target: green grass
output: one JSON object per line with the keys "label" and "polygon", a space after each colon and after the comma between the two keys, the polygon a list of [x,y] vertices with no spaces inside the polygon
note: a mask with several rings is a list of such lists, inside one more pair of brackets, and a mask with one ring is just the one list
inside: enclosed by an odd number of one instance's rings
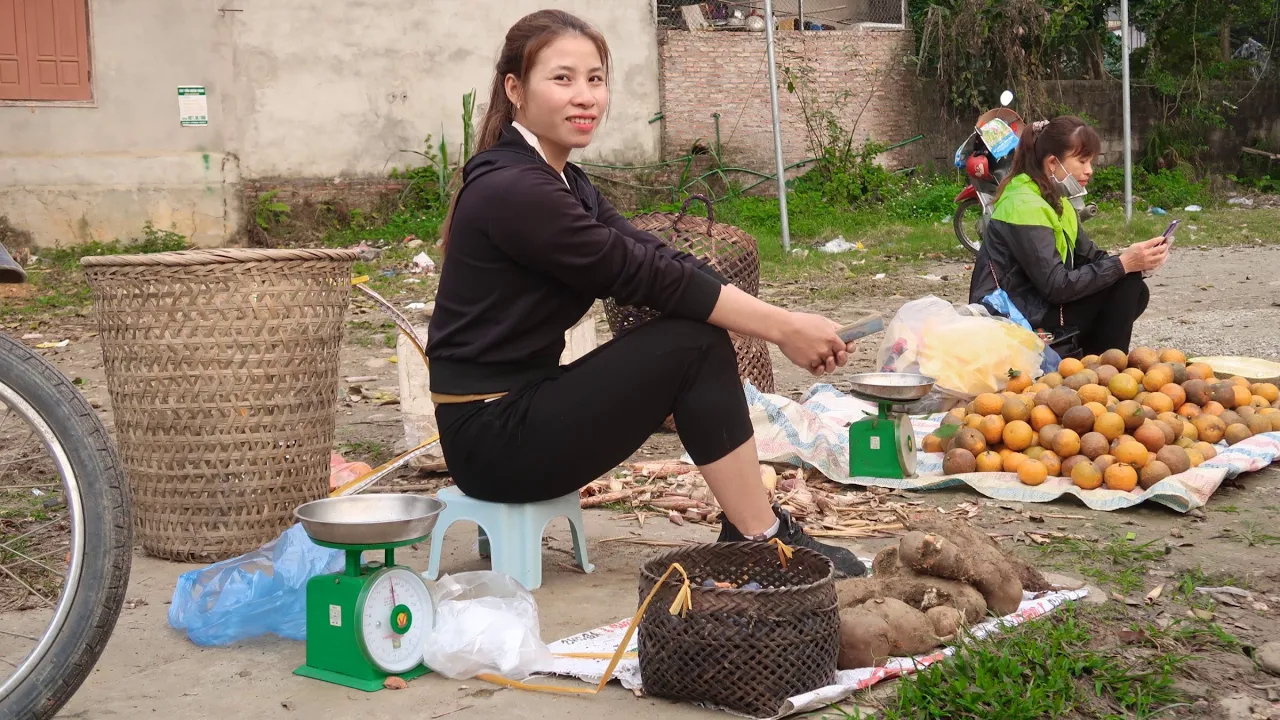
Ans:
{"label": "green grass", "polygon": [[1069,715],[1096,718],[1149,718],[1183,699],[1173,684],[1187,657],[1173,652],[1144,652],[1138,657],[1130,649],[1104,645],[1093,636],[1085,611],[1069,604],[1050,616],[1018,626],[986,640],[964,644],[953,657],[900,680],[897,697],[889,702],[881,716],[887,720],[955,720],[999,718],[1003,720],[1031,720]]}
{"label": "green grass", "polygon": [[1140,543],[1119,538],[1113,538],[1104,543],[1091,542],[1067,538],[1054,538],[1047,544],[1038,546],[1040,554],[1058,566],[1076,569],[1103,586],[1111,587],[1122,593],[1131,593],[1145,588],[1143,578],[1148,564],[1163,557],[1163,547],[1157,546],[1158,540]]}
{"label": "green grass", "polygon": [[1227,528],[1225,532],[1248,547],[1260,547],[1280,545],[1280,536],[1273,535],[1263,531],[1259,523],[1251,521],[1241,522],[1240,528]]}
{"label": "green grass", "polygon": [[336,451],[340,454],[349,462],[359,461],[364,462],[373,467],[377,467],[394,457],[394,453],[383,443],[376,441],[361,440],[341,442],[336,444]]}

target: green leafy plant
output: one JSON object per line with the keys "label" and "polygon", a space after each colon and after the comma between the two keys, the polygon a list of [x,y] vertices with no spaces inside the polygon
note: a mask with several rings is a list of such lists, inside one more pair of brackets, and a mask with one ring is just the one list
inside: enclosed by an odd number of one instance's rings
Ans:
{"label": "green leafy plant", "polygon": [[255,206],[254,216],[256,225],[264,231],[268,231],[277,226],[288,222],[291,212],[290,205],[276,199],[280,190],[272,190],[258,196]]}

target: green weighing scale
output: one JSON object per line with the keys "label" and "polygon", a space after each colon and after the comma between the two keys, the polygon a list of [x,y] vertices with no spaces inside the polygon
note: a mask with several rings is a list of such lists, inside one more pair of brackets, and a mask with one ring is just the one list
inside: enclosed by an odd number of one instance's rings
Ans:
{"label": "green weighing scale", "polygon": [[850,477],[867,477],[901,479],[915,477],[917,450],[914,432],[910,417],[902,406],[927,396],[937,381],[933,378],[917,374],[895,373],[863,373],[850,377],[851,394],[858,398],[878,405],[878,413],[852,423],[849,428]]}
{"label": "green weighing scale", "polygon": [[[395,564],[394,549],[423,541],[429,535],[444,504],[427,496],[383,494],[322,499],[301,505],[294,513],[315,544],[345,551],[345,571],[312,577],[306,587],[306,663],[294,670],[295,674],[368,692],[380,690],[388,676],[397,676],[407,681],[431,672],[423,663],[424,648],[434,625],[434,603],[426,584],[417,571]],[[362,562],[363,552],[383,552],[383,561]]]}

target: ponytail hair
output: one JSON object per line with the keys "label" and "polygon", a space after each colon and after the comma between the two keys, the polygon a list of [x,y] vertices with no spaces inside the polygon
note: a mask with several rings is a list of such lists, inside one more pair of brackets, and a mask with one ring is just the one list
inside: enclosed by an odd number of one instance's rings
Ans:
{"label": "ponytail hair", "polygon": [[[497,62],[486,112],[481,122],[475,150],[477,154],[490,149],[498,143],[504,125],[514,121],[516,109],[506,93],[505,82],[508,75],[514,76],[517,81],[523,82],[529,70],[534,66],[539,55],[546,47],[563,35],[572,34],[580,35],[592,41],[598,51],[607,78],[610,65],[610,51],[604,36],[587,22],[567,12],[551,9],[534,12],[520,19],[508,31]],[[459,193],[455,191],[449,205],[441,231],[441,250],[447,246],[449,232]]]}
{"label": "ponytail hair", "polygon": [[1025,173],[1036,183],[1044,200],[1061,216],[1064,210],[1056,183],[1044,171],[1044,160],[1051,156],[1060,159],[1073,156],[1090,161],[1101,152],[1101,144],[1098,133],[1076,116],[1059,116],[1048,122],[1026,124],[1019,138],[1010,173],[1001,186],[997,195],[997,200],[1011,179],[1017,175]]}

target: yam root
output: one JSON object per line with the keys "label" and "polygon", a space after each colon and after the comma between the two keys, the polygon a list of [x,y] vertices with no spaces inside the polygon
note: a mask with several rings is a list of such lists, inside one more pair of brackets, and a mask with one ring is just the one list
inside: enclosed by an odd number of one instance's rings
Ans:
{"label": "yam root", "polygon": [[898,558],[898,550],[897,546],[890,546],[878,552],[873,560],[871,576],[883,578],[897,574],[900,568],[900,564]]}
{"label": "yam root", "polygon": [[972,624],[982,621],[987,616],[987,604],[982,594],[975,588],[965,583],[917,573],[905,568],[895,567],[894,574],[887,577],[855,578],[837,581],[836,585],[839,606],[843,608],[853,607],[877,597],[893,597],[922,612],[942,605],[954,607],[962,613],[967,623]]}
{"label": "yam root", "polygon": [[962,547],[973,545],[986,545],[998,550],[1018,577],[1025,591],[1037,593],[1055,589],[1039,570],[1004,548],[990,535],[962,519],[937,516],[923,516],[918,518],[911,518],[906,522],[908,530],[915,530],[943,536]]}
{"label": "yam root", "polygon": [[925,613],[933,628],[934,634],[941,638],[946,639],[954,638],[965,624],[963,616],[957,609],[947,606],[938,606],[929,609]]}
{"label": "yam root", "polygon": [[933,625],[924,613],[894,598],[876,598],[865,603],[860,607],[884,620],[887,624],[889,631],[889,650],[892,655],[909,657],[930,651],[942,644],[942,640],[934,632]]}
{"label": "yam root", "polygon": [[989,608],[1001,617],[1015,612],[1021,603],[1023,588],[1019,578],[1000,552],[985,544],[967,545],[963,548],[944,537],[912,530],[900,540],[899,555],[902,564],[918,572],[968,583],[981,592]]}
{"label": "yam root", "polygon": [[840,613],[838,669],[844,670],[885,665],[890,655],[890,633],[888,624],[884,619],[859,607],[843,609]]}

